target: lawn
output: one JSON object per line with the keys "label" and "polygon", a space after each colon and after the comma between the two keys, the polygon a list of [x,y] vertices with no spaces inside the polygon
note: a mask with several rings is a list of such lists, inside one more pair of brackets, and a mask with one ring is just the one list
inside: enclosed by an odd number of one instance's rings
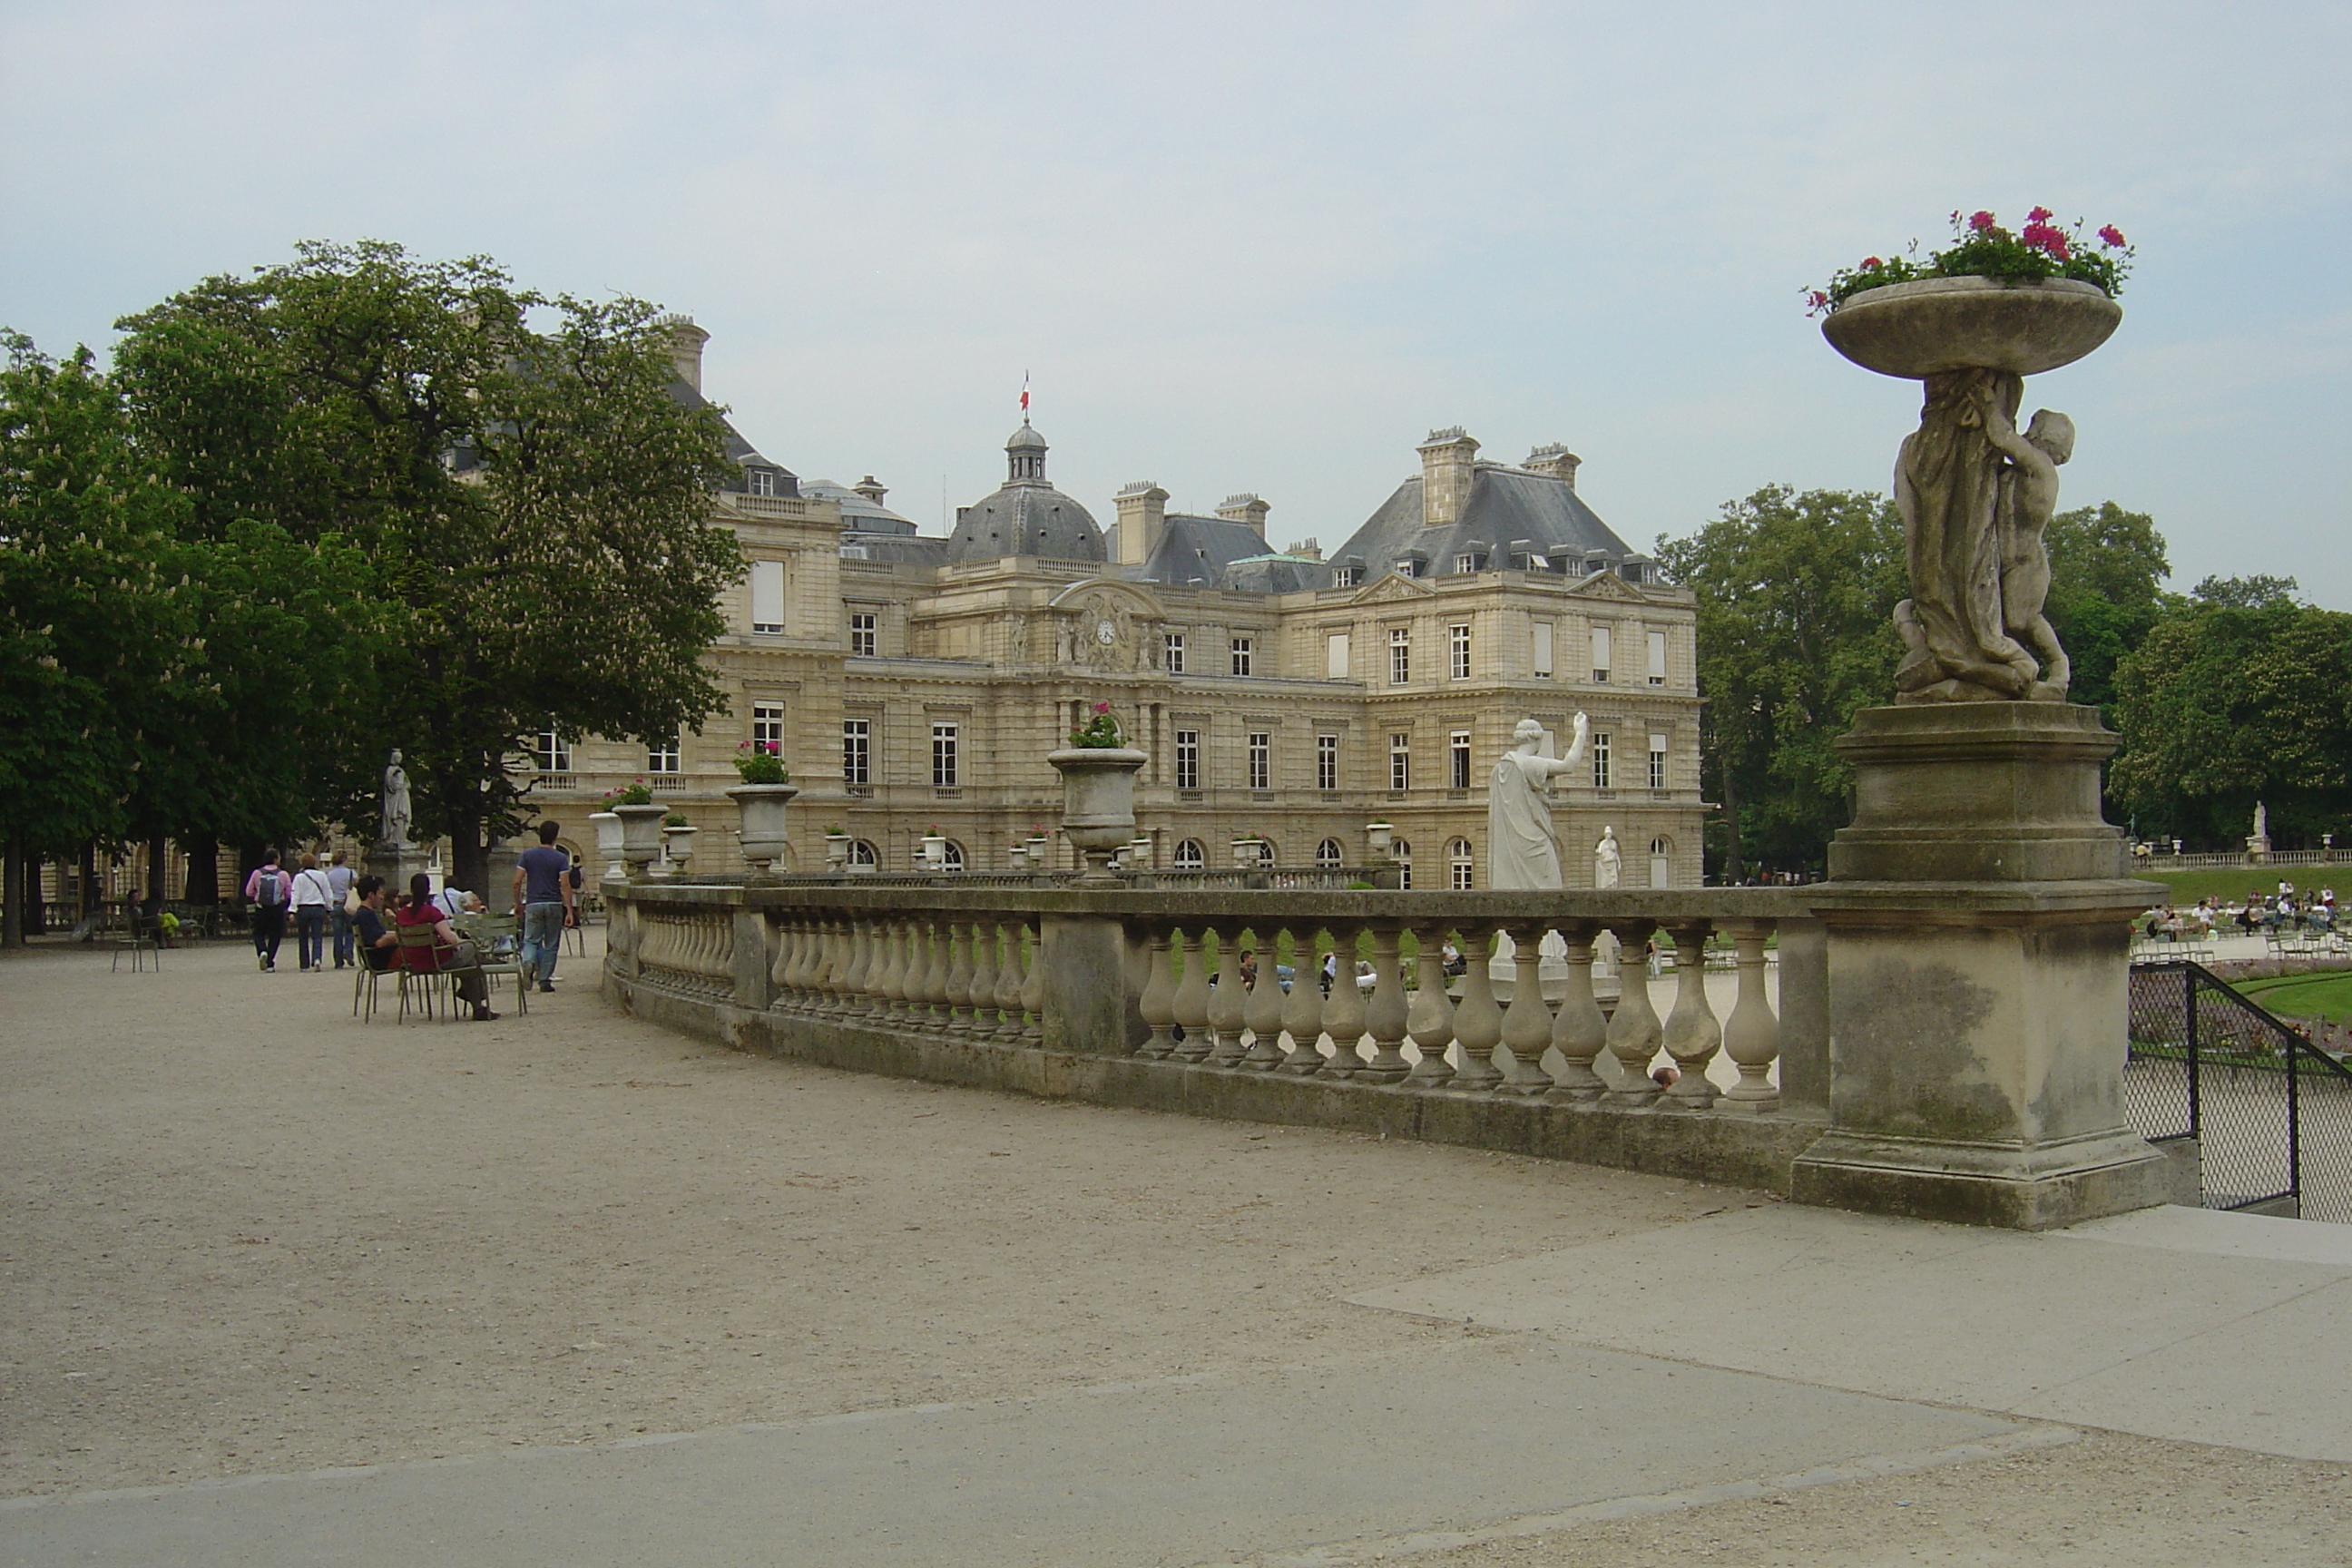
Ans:
{"label": "lawn", "polygon": [[2208,896],[2228,902],[2242,900],[2250,891],[2273,895],[2281,878],[2294,883],[2299,892],[2311,892],[2339,882],[2352,887],[2352,866],[2304,866],[2285,868],[2194,868],[2171,871],[2131,869],[2127,874],[2140,879],[2164,883],[2172,889],[2170,902],[2185,908]]}
{"label": "lawn", "polygon": [[2352,971],[2335,971],[2239,982],[2234,988],[2277,1016],[2296,1017],[2318,1017],[2342,1024],[2352,1024]]}

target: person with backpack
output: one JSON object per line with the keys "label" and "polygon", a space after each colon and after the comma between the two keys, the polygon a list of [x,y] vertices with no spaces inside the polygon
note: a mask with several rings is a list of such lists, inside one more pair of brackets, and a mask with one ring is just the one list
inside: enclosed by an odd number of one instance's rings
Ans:
{"label": "person with backpack", "polygon": [[279,854],[275,848],[265,850],[260,866],[249,876],[243,892],[251,909],[251,928],[259,970],[275,973],[275,958],[283,938],[293,895],[292,879],[279,868]]}
{"label": "person with backpack", "polygon": [[292,879],[292,907],[298,942],[299,969],[306,973],[323,970],[332,889],[330,879],[312,854],[305,853],[300,858],[300,869]]}

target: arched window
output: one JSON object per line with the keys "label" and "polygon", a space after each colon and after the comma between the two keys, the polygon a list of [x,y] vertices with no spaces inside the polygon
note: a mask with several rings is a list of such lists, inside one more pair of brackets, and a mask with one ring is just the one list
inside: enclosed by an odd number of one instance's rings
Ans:
{"label": "arched window", "polygon": [[879,857],[877,847],[872,842],[861,838],[852,840],[848,852],[848,864],[854,867],[873,868],[878,866]]}
{"label": "arched window", "polygon": [[1319,868],[1332,868],[1343,865],[1343,849],[1338,839],[1327,837],[1319,842],[1315,852],[1316,864]]}
{"label": "arched window", "polygon": [[1412,887],[1412,847],[1410,842],[1401,837],[1396,837],[1391,840],[1391,853],[1399,873],[1399,887],[1403,889],[1409,889]]}
{"label": "arched window", "polygon": [[1465,838],[1456,837],[1449,842],[1447,848],[1450,889],[1456,891],[1472,889],[1475,879],[1475,866],[1470,843]]}
{"label": "arched window", "polygon": [[951,839],[947,841],[943,847],[945,870],[961,872],[966,868],[965,848],[959,843]]}
{"label": "arched window", "polygon": [[1278,856],[1276,844],[1272,839],[1261,837],[1258,841],[1259,862],[1261,866],[1271,867],[1278,864]]}
{"label": "arched window", "polygon": [[1173,852],[1173,867],[1181,870],[1198,870],[1204,868],[1206,858],[1203,846],[1197,839],[1186,838],[1178,843]]}

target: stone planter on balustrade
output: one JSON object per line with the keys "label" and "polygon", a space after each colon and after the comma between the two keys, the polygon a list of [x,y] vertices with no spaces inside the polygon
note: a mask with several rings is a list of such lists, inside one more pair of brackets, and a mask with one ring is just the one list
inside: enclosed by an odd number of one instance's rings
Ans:
{"label": "stone planter on balustrade", "polygon": [[661,825],[668,808],[658,805],[622,805],[612,807],[612,814],[619,820],[621,831],[620,854],[630,876],[642,878],[662,852]]}
{"label": "stone planter on balustrade", "polygon": [[1051,752],[1046,759],[1062,775],[1065,795],[1064,833],[1085,858],[1086,867],[1079,879],[1082,883],[1108,886],[1120,880],[1110,868],[1111,857],[1134,836],[1133,781],[1135,773],[1149,761],[1147,752],[1127,747],[1068,747]]}
{"label": "stone planter on balustrade", "polygon": [[825,868],[829,874],[841,875],[847,867],[851,839],[847,833],[829,832],[825,837],[824,849]]}
{"label": "stone planter on balustrade", "polygon": [[668,875],[680,876],[684,874],[692,856],[694,837],[699,830],[692,826],[665,826],[661,829],[663,853]]}
{"label": "stone planter on balustrade", "polygon": [[740,820],[739,835],[741,856],[755,875],[773,875],[774,864],[784,856],[787,846],[787,806],[800,791],[790,784],[744,784],[723,792],[738,805]]}
{"label": "stone planter on balustrade", "polygon": [[589,820],[596,832],[598,858],[602,868],[601,878],[607,880],[617,880],[625,877],[625,868],[621,856],[623,827],[622,819],[612,811],[601,811],[590,815]]}

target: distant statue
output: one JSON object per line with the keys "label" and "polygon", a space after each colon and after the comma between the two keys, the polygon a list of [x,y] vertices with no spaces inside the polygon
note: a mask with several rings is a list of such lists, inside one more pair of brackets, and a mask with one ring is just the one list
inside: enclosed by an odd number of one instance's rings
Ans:
{"label": "distant statue", "polygon": [[2040,679],[2030,685],[2026,696],[2034,700],[2063,700],[2071,681],[2071,663],[2043,612],[2052,575],[2043,533],[2055,510],[2059,488],[2058,467],[2069,461],[2074,443],[2074,426],[2067,415],[2039,409],[2022,436],[1994,399],[1984,403],[1986,437],[2009,459],[2000,477],[1997,516],[2000,559],[2000,593],[2004,632],[2042,661]]}
{"label": "distant statue", "polygon": [[2266,805],[2259,800],[2254,809],[2252,837],[2258,839],[2265,839],[2269,837],[2267,831],[2267,817]]}
{"label": "distant statue", "polygon": [[383,773],[380,840],[387,844],[404,845],[409,843],[412,816],[409,785],[406,775],[401,765],[402,752],[394,748]]}
{"label": "distant statue", "polygon": [[1531,717],[1515,726],[1513,748],[1497,762],[1490,779],[1488,807],[1489,886],[1497,889],[1558,889],[1564,886],[1548,795],[1551,779],[1570,771],[1582,760],[1588,742],[1589,719],[1580,711],[1575,717],[1572,740],[1566,755],[1558,759],[1541,756],[1544,727]]}
{"label": "distant statue", "polygon": [[1614,889],[1619,885],[1622,870],[1622,852],[1614,837],[1612,826],[1604,826],[1603,834],[1594,851],[1594,885],[1596,889]]}

